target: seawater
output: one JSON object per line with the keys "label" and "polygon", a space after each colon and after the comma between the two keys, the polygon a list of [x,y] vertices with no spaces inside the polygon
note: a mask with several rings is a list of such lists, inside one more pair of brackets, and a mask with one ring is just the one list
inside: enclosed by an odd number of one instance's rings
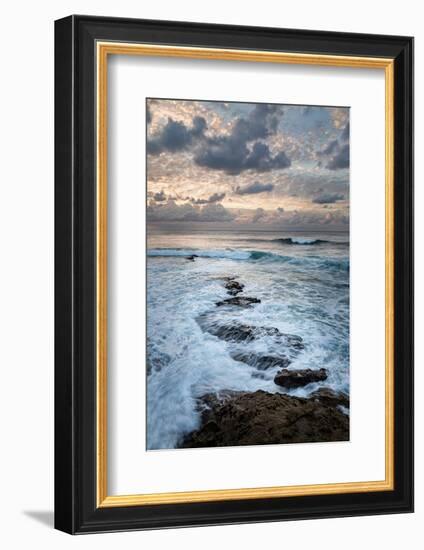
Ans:
{"label": "seawater", "polygon": [[[183,436],[200,426],[200,414],[196,407],[197,399],[206,393],[227,390],[281,392],[305,397],[322,385],[349,393],[349,239],[346,233],[321,233],[194,231],[166,233],[149,228],[147,258],[147,449],[174,449]],[[232,359],[230,354],[237,350],[273,355],[283,352],[272,337],[266,335],[252,342],[240,344],[223,341],[202,330],[199,320],[206,314],[217,324],[241,323],[261,327],[276,327],[283,333],[298,335],[303,338],[305,349],[292,358],[289,368],[327,368],[329,375],[327,381],[292,390],[286,390],[274,384],[273,379],[279,368],[272,368],[259,372],[256,368]],[[224,286],[224,277],[234,277],[246,286],[242,295],[259,298],[262,302],[249,308],[218,308],[215,303],[229,297]],[[186,260],[189,255],[196,255],[195,261]]]}

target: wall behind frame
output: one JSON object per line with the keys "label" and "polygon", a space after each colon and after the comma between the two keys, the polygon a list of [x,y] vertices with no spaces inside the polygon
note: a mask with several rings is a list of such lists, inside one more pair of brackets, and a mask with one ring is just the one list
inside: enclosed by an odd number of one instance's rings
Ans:
{"label": "wall behind frame", "polygon": [[[418,548],[424,517],[424,475],[419,467],[416,471],[416,513],[408,515],[338,519],[298,522],[72,537],[53,530],[53,197],[53,21],[71,13],[300,28],[355,32],[412,35],[416,37],[416,151],[424,149],[423,119],[424,109],[420,98],[424,96],[424,32],[421,23],[419,4],[413,0],[405,0],[401,3],[388,0],[383,4],[360,0],[342,6],[334,0],[300,0],[295,3],[280,3],[270,0],[255,2],[231,2],[219,0],[209,3],[192,0],[160,0],[150,3],[105,0],[43,1],[35,3],[20,0],[8,4],[3,12],[4,23],[2,35],[2,79],[0,108],[2,160],[0,164],[0,246],[1,253],[0,288],[0,360],[2,377],[0,385],[0,417],[2,421],[2,450],[0,454],[1,520],[0,542],[7,548],[19,548],[32,543],[45,549],[91,548],[96,549],[150,547],[155,548],[190,549],[241,546],[253,550],[264,544],[279,544],[300,549],[356,549],[365,543],[391,549],[403,547]],[[418,337],[416,354],[416,465],[424,462],[424,401],[418,392],[424,385],[424,373],[419,368],[424,362],[423,339]],[[424,237],[424,217],[419,214],[424,200],[424,190],[418,183],[424,179],[424,164],[417,154],[416,189],[417,217],[415,239],[417,243],[416,281],[424,281],[424,254],[421,242]],[[424,332],[424,289],[416,285],[416,330],[418,336]]]}

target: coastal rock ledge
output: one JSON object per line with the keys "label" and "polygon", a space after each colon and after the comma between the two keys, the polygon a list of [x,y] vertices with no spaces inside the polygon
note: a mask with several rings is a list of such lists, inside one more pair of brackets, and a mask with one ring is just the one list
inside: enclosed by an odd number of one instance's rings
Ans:
{"label": "coastal rock ledge", "polygon": [[283,369],[277,373],[274,379],[275,384],[287,388],[295,388],[305,386],[314,382],[320,382],[326,380],[328,375],[326,369],[322,368],[316,370],[310,369],[305,369],[295,370]]}
{"label": "coastal rock ledge", "polygon": [[290,396],[277,393],[273,394],[259,390],[254,392],[242,392],[228,391],[218,394],[206,394],[199,401],[199,408],[202,412],[201,427],[197,430],[188,434],[180,444],[181,448],[232,446],[312,442],[349,441],[349,417],[338,408],[316,397],[311,399]]}

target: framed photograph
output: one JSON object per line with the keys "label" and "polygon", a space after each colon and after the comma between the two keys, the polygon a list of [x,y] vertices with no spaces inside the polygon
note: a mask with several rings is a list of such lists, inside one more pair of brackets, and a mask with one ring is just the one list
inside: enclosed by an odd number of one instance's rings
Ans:
{"label": "framed photograph", "polygon": [[55,281],[55,527],[72,534],[80,533],[405,512],[413,511],[413,238],[412,234],[413,150],[413,38],[405,37],[72,16],[55,23]]}

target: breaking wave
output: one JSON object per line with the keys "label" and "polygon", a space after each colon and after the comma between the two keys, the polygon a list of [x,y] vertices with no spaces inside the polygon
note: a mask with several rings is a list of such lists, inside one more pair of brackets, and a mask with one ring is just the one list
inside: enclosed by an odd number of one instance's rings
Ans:
{"label": "breaking wave", "polygon": [[281,244],[290,245],[304,245],[308,246],[317,245],[323,245],[328,244],[345,246],[349,244],[348,242],[342,242],[330,241],[322,239],[307,238],[297,237],[291,237],[287,238],[283,238],[273,239],[272,242],[277,242]]}
{"label": "breaking wave", "polygon": [[250,252],[246,252],[241,250],[234,250],[230,249],[224,250],[210,250],[188,249],[164,249],[149,249],[147,252],[147,256],[154,257],[185,257],[192,256],[206,258],[228,259],[239,260],[246,260],[250,259]]}
{"label": "breaking wave", "polygon": [[303,265],[307,264],[312,265],[333,267],[347,270],[349,267],[349,258],[336,258],[317,256],[300,256],[300,257],[284,255],[272,252],[252,250],[247,251],[241,250],[226,249],[220,250],[204,250],[194,249],[151,249],[147,251],[147,256],[152,257],[177,257],[186,258],[190,257],[201,258],[227,259],[231,260],[263,262],[264,261],[287,263],[294,265]]}

